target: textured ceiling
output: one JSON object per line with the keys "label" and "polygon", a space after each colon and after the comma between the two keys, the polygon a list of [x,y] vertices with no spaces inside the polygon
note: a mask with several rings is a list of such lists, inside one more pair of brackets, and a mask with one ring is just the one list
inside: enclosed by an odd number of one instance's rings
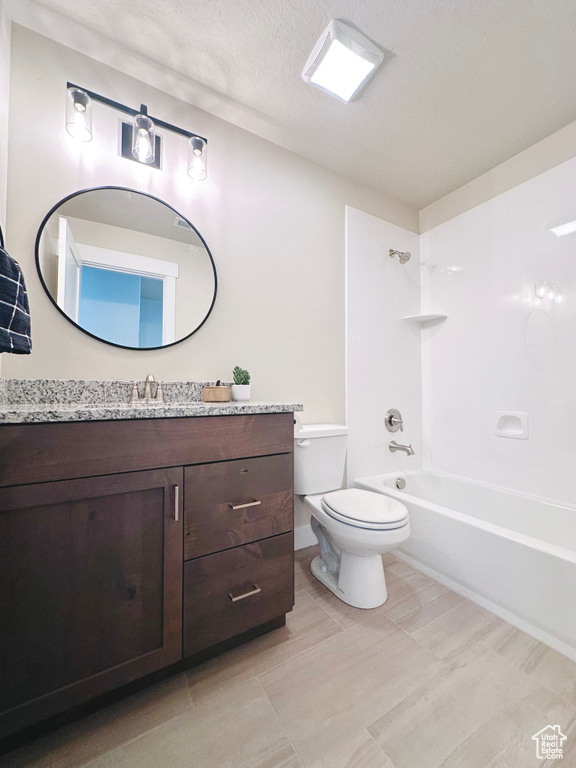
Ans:
{"label": "textured ceiling", "polygon": [[[576,119],[576,0],[274,0],[39,0],[45,6],[212,89],[220,103],[240,104],[262,117],[259,134],[318,163],[421,208],[500,163]],[[393,55],[356,102],[345,104],[301,81],[300,72],[318,36],[332,16],[351,23]],[[233,121],[248,128],[239,112]]]}

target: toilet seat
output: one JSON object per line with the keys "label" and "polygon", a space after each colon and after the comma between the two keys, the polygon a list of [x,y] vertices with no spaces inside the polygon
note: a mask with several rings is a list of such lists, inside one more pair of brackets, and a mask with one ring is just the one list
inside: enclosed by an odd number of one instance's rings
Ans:
{"label": "toilet seat", "polygon": [[352,488],[333,492],[326,494],[322,497],[322,507],[328,516],[347,525],[359,528],[377,530],[390,530],[404,527],[408,522],[408,510],[403,504],[396,500],[384,495],[369,491]]}

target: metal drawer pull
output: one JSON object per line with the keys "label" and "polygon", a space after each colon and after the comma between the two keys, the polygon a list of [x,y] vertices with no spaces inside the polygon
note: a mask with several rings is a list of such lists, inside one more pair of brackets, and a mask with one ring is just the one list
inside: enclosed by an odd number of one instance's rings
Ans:
{"label": "metal drawer pull", "polygon": [[174,489],[174,519],[177,523],[179,519],[179,486],[175,484]]}
{"label": "metal drawer pull", "polygon": [[235,505],[230,503],[229,505],[232,510],[237,510],[260,505],[262,501],[258,500],[257,500],[250,502],[241,504],[237,504]]}
{"label": "metal drawer pull", "polygon": [[253,585],[253,589],[243,594],[234,597],[232,593],[228,593],[229,598],[233,602],[239,601],[253,595],[257,594],[261,592],[261,588],[254,584]]}

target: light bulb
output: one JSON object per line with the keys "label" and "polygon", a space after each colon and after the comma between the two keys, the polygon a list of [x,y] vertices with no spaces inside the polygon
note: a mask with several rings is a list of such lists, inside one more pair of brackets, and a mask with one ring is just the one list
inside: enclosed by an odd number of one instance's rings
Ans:
{"label": "light bulb", "polygon": [[539,279],[534,286],[534,294],[537,299],[546,299],[558,303],[562,303],[562,291],[561,287],[546,279]]}
{"label": "light bulb", "polygon": [[193,179],[197,181],[204,180],[207,176],[207,146],[205,140],[197,136],[192,136],[189,141],[188,175]]}
{"label": "light bulb", "polygon": [[72,137],[82,142],[89,142],[92,138],[92,105],[91,100],[87,93],[77,88],[72,87],[68,89],[66,124],[66,130]]}
{"label": "light bulb", "polygon": [[546,297],[548,285],[547,281],[543,280],[540,280],[535,283],[535,297],[538,299],[542,299]]}
{"label": "light bulb", "polygon": [[153,122],[147,115],[139,114],[134,117],[132,152],[133,157],[140,162],[146,164],[150,164],[154,162],[155,156],[155,127]]}

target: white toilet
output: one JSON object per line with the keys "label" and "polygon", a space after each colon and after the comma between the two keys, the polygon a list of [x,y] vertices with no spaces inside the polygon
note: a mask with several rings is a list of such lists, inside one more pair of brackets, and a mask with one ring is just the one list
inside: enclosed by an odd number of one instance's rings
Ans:
{"label": "white toilet", "polygon": [[373,492],[358,489],[334,490],[341,487],[345,462],[348,428],[340,425],[306,425],[295,434],[294,457],[294,474],[295,494],[304,495],[304,501],[312,516],[312,527],[320,545],[321,554],[312,561],[311,570],[315,577],[343,601],[355,607],[367,609],[377,607],[387,600],[387,591],[381,554],[397,546],[411,535],[407,508],[395,499]]}

